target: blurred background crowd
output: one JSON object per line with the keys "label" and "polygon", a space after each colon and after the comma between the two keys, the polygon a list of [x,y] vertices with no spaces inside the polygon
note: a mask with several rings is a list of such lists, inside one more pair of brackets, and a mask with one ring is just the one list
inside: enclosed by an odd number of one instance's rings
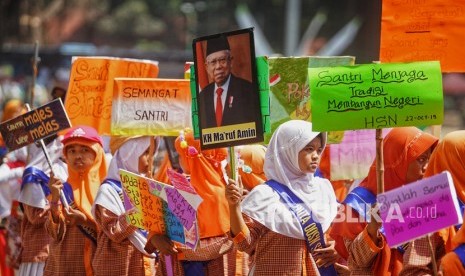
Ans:
{"label": "blurred background crowd", "polygon": [[[160,62],[160,78],[183,78],[183,63],[193,60],[192,39],[201,36],[254,26],[256,55],[279,56],[322,55],[350,55],[356,57],[356,63],[368,63],[378,60],[379,50],[381,10],[381,0],[349,0],[345,1],[329,0],[250,0],[212,1],[160,0],[3,0],[0,4],[0,99],[2,111],[7,99],[16,98],[30,103],[32,85],[34,85],[34,107],[49,101],[51,89],[57,86],[67,88],[72,56],[110,56],[156,60]],[[463,74],[449,74],[444,76],[445,108],[445,129],[462,127],[465,123],[465,78]],[[39,59],[34,59],[37,42]],[[34,64],[37,69],[34,75]]]}

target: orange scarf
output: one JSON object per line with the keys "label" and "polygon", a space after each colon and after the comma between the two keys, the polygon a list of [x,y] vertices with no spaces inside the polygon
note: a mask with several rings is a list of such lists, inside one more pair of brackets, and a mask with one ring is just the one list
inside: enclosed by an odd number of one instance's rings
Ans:
{"label": "orange scarf", "polygon": [[[449,171],[452,177],[458,198],[463,202],[465,202],[465,177],[464,179],[465,171],[465,131],[455,131],[447,134],[438,145],[432,154],[426,171],[424,176],[433,176],[446,170]],[[446,252],[449,252],[460,244],[465,243],[465,230],[463,225],[456,234],[455,227],[449,227],[438,232],[440,236],[444,239],[446,247]]]}
{"label": "orange scarf", "polygon": [[[438,139],[414,127],[402,127],[400,128],[394,128],[388,133],[384,139],[383,147],[384,161],[384,178],[385,192],[394,189],[406,184],[406,178],[409,164],[414,161],[427,150],[437,144]],[[361,232],[365,229],[367,223],[341,221],[333,224],[330,234],[331,237],[336,240],[336,249],[343,257],[347,259],[348,253],[344,245],[343,238],[349,239],[353,240]],[[391,254],[391,250],[386,243],[380,253],[378,253],[373,269],[378,275],[385,274],[389,275],[400,269],[403,260],[395,254]],[[370,168],[368,175],[359,185],[364,187],[374,194],[377,194],[376,160],[374,160]],[[344,205],[346,209],[351,207]]]}
{"label": "orange scarf", "polygon": [[227,158],[227,151],[223,148],[210,150],[200,151],[200,141],[194,139],[192,132],[186,132],[184,138],[178,137],[175,142],[175,147],[179,155],[180,163],[185,171],[190,173],[190,181],[192,185],[203,200],[197,211],[198,222],[200,231],[200,238],[214,237],[223,235],[230,229],[229,214],[229,208],[225,196],[225,182],[222,177],[221,162]]}
{"label": "orange scarf", "polygon": [[448,252],[441,260],[441,269],[443,273],[443,275],[465,275],[465,270],[464,266],[458,256],[455,252]]}
{"label": "orange scarf", "polygon": [[68,170],[69,176],[67,181],[71,186],[73,190],[74,200],[76,205],[86,216],[90,220],[94,221],[91,211],[92,205],[97,194],[100,185],[107,175],[107,166],[105,160],[105,156],[103,148],[98,143],[80,138],[75,138],[67,142],[63,152],[66,157],[66,147],[73,144],[85,145],[92,149],[96,153],[96,157],[93,166],[81,176],[79,172],[72,170],[70,166],[68,166]]}

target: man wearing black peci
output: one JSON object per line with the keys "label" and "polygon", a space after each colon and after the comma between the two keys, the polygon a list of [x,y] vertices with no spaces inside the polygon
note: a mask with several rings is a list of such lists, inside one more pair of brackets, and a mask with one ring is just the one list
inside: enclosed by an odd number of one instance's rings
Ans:
{"label": "man wearing black peci", "polygon": [[207,85],[200,93],[200,110],[201,128],[208,128],[251,122],[257,121],[255,109],[258,107],[256,102],[258,98],[256,89],[250,81],[237,77],[231,73],[232,63],[233,58],[227,37],[222,35],[218,37],[207,40],[206,59],[206,67],[208,75],[214,81]]}

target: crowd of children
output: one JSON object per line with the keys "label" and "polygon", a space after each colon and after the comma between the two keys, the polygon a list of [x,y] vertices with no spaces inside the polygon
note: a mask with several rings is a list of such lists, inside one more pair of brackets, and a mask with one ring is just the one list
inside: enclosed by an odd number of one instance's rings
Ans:
{"label": "crowd of children", "polygon": [[[379,220],[360,208],[361,203],[375,205],[377,190],[377,168],[375,159],[366,177],[355,187],[339,189],[328,178],[328,153],[324,154],[327,141],[327,133],[314,131],[310,122],[290,119],[276,129],[268,145],[246,145],[237,147],[238,162],[237,178],[231,178],[230,152],[225,148],[203,150],[188,128],[169,146],[169,140],[149,136],[111,137],[111,159],[105,158],[104,141],[94,128],[84,125],[71,127],[63,136],[53,136],[43,141],[50,159],[48,161],[42,148],[35,144],[9,153],[0,169],[1,207],[2,224],[0,246],[9,250],[0,250],[2,276],[17,273],[21,275],[270,275],[432,275],[436,273],[447,275],[460,275],[465,273],[463,259],[465,235],[461,225],[453,226],[394,248],[389,248]],[[130,224],[126,216],[136,210],[125,210],[124,194],[119,174],[119,168],[170,184],[166,174],[167,167],[176,168],[185,175],[202,200],[196,213],[200,239],[195,249],[173,241],[167,235],[145,231]],[[384,190],[388,191],[445,171],[451,174],[460,204],[465,201],[465,131],[454,131],[439,139],[415,127],[399,127],[391,130],[383,140],[384,164]],[[179,159],[179,166],[165,157],[162,164],[152,168],[151,157],[160,155],[159,147],[165,142],[164,150],[174,150]],[[16,116],[24,111],[20,102],[10,103],[3,116]],[[358,221],[335,220],[337,214],[350,209]],[[318,170],[323,157],[323,168]],[[14,230],[16,220],[18,229]]]}

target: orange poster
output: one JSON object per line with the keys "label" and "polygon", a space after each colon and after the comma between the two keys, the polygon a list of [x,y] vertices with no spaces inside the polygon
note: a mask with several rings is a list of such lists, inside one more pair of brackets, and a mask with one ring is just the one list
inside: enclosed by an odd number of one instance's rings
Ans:
{"label": "orange poster", "polygon": [[440,60],[442,72],[465,72],[465,48],[463,44],[465,40],[465,1],[447,0],[383,0],[382,7],[381,37],[380,48],[380,62],[387,62],[435,61]]}
{"label": "orange poster", "polygon": [[107,57],[73,57],[68,90],[66,97],[65,106],[66,111],[73,126],[78,125],[86,125],[94,127],[101,135],[109,135],[110,133],[112,102],[113,94],[114,78],[119,77],[144,77],[157,78],[159,70],[157,61],[131,59]]}

